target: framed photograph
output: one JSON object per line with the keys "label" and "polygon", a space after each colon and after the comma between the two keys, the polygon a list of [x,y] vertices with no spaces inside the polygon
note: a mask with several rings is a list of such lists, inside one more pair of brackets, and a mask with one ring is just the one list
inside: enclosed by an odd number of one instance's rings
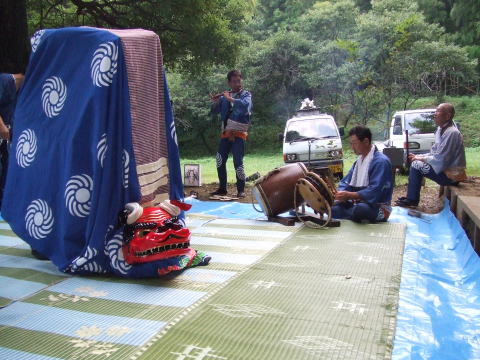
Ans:
{"label": "framed photograph", "polygon": [[197,187],[201,186],[201,169],[200,164],[184,164],[184,186],[193,186]]}

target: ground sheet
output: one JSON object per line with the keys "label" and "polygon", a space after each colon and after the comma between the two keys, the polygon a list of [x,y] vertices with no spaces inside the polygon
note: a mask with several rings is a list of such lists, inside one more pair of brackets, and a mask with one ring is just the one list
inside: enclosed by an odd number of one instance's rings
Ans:
{"label": "ground sheet", "polygon": [[236,219],[220,219],[206,214],[191,214],[186,223],[193,231],[192,246],[208,252],[212,257],[211,265],[187,270],[178,276],[167,279],[137,280],[95,276],[67,276],[57,271],[50,262],[33,259],[27,245],[13,234],[6,223],[0,223],[0,302],[0,359],[11,359],[277,359],[383,359],[391,357],[403,251],[405,227],[401,224],[362,225],[344,222],[341,227],[322,231],[299,227],[288,227],[260,221]]}

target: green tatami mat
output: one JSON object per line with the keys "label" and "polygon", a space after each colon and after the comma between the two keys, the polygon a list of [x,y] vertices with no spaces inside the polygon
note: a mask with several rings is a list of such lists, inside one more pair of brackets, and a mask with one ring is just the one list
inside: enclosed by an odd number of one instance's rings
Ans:
{"label": "green tatami mat", "polygon": [[[127,279],[105,276],[67,276],[61,273],[48,261],[42,261],[32,258],[29,246],[15,236],[0,234],[0,307],[0,360],[101,359],[129,359],[138,357],[159,334],[170,328],[211,296],[220,291],[230,282],[253,266],[301,227],[286,228],[278,224],[237,220],[223,220],[192,215],[187,218],[187,225],[191,224],[192,234],[191,243],[194,248],[207,251],[212,257],[211,265],[189,269],[177,275],[159,279]],[[8,224],[1,223],[2,227],[8,231]]]}
{"label": "green tatami mat", "polygon": [[220,289],[208,295],[204,301],[190,308],[165,328],[131,359],[289,359],[390,359],[394,333],[405,232],[404,226],[399,224],[360,225],[346,221],[341,227],[325,230],[301,229],[261,260]]}
{"label": "green tatami mat", "polygon": [[0,300],[4,306],[0,311],[0,360],[103,359],[171,359],[175,360],[250,359],[389,359],[394,333],[404,238],[404,226],[399,224],[360,225],[345,221],[340,228],[316,230],[248,220],[218,219],[191,214],[186,221],[192,229],[192,246],[213,255],[210,266],[189,269],[174,277],[159,279],[126,279],[104,276],[65,276],[54,269],[51,263],[31,258],[28,248],[19,238],[0,235]]}

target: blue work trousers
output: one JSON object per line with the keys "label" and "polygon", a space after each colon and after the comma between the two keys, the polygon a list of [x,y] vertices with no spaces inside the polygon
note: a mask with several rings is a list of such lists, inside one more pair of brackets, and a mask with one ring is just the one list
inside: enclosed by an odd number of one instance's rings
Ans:
{"label": "blue work trousers", "polygon": [[431,166],[423,162],[418,161],[414,161],[410,166],[409,175],[409,179],[407,189],[407,199],[414,202],[418,202],[420,198],[420,192],[422,184],[422,178],[425,177],[432,180],[438,184],[444,186],[456,185],[458,183],[451,180],[442,172],[437,175]]}
{"label": "blue work trousers", "polygon": [[227,191],[227,175],[226,164],[230,152],[232,153],[234,166],[236,174],[236,184],[238,193],[245,191],[245,174],[243,160],[245,149],[245,140],[236,136],[232,142],[229,138],[221,138],[216,158],[217,171],[219,180],[219,189],[223,191]]}
{"label": "blue work trousers", "polygon": [[351,220],[357,222],[369,221],[370,222],[375,222],[379,214],[380,207],[378,205],[374,205],[364,202],[360,202],[355,204],[351,201],[346,201],[344,202],[337,202],[332,208],[332,218],[337,219],[346,219]]}

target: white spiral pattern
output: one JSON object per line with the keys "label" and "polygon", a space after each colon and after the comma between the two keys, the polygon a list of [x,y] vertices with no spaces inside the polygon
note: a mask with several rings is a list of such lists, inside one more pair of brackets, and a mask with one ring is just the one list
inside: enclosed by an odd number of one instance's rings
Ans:
{"label": "white spiral pattern", "polygon": [[216,157],[216,167],[219,168],[222,166],[222,160],[223,162],[221,154],[217,152]]}
{"label": "white spiral pattern", "polygon": [[107,135],[108,134],[104,133],[101,138],[97,145],[97,158],[102,168],[103,166],[104,160],[106,156],[106,153],[108,149],[107,140]]}
{"label": "white spiral pattern", "polygon": [[20,167],[25,168],[29,166],[34,160],[37,149],[37,139],[34,131],[30,129],[25,129],[21,134],[18,139],[16,150],[16,158],[17,162]]}
{"label": "white spiral pattern", "polygon": [[431,166],[427,163],[422,161],[416,160],[412,162],[411,166],[419,171],[423,174],[425,175],[429,173],[431,170]]}
{"label": "white spiral pattern", "polygon": [[91,62],[91,77],[94,85],[98,87],[108,86],[112,83],[114,75],[116,74],[117,70],[118,49],[116,45],[112,42],[108,42],[100,45],[93,55],[93,58]]}
{"label": "white spiral pattern", "polygon": [[243,164],[242,166],[241,164],[237,169],[236,167],[236,175],[239,180],[245,181],[246,177]]}
{"label": "white spiral pattern", "polygon": [[93,188],[93,181],[91,177],[85,174],[72,176],[66,184],[65,195],[66,206],[72,216],[82,217],[86,217],[90,213],[91,203],[91,196]]}
{"label": "white spiral pattern", "polygon": [[87,262],[93,258],[98,254],[97,250],[88,246],[84,254],[84,255],[78,257],[73,260],[70,266],[71,271],[73,272],[78,270],[82,268]]}
{"label": "white spiral pattern", "polygon": [[114,226],[113,225],[109,225],[106,231],[104,239],[104,246],[103,248],[105,256],[109,257],[109,254],[107,250],[107,245],[110,237],[110,233],[114,230]]}
{"label": "white spiral pattern", "polygon": [[174,124],[173,120],[170,126],[170,134],[176,145],[178,146],[178,139],[177,139],[175,123]]}
{"label": "white spiral pattern", "polygon": [[93,261],[88,263],[83,267],[82,271],[87,271],[91,273],[98,273],[102,274],[107,273],[107,270],[103,269],[103,267],[99,264],[96,262]]}
{"label": "white spiral pattern", "polygon": [[101,265],[96,262],[91,260],[96,256],[97,256],[98,252],[95,248],[88,246],[83,256],[80,256],[73,260],[70,266],[70,271],[73,272],[83,271],[93,273],[105,273],[107,272]]}
{"label": "white spiral pattern", "polygon": [[67,88],[63,81],[58,76],[52,76],[46,80],[42,88],[42,101],[43,109],[46,115],[50,118],[58,115],[62,109],[65,103],[67,96]]}
{"label": "white spiral pattern", "polygon": [[46,237],[53,229],[54,219],[51,208],[48,206],[47,202],[41,199],[38,199],[33,201],[27,208],[25,218],[26,224],[26,228],[31,237],[37,239],[41,239]]}
{"label": "white spiral pattern", "polygon": [[128,188],[129,182],[129,163],[130,161],[128,152],[125,150],[124,150],[122,158],[123,168],[123,184],[124,188]]}
{"label": "white spiral pattern", "polygon": [[35,52],[37,49],[40,43],[41,39],[45,32],[45,30],[38,30],[38,31],[34,33],[30,40],[31,42],[31,46],[32,52]]}
{"label": "white spiral pattern", "polygon": [[123,237],[122,233],[118,233],[106,244],[106,251],[110,259],[111,266],[122,274],[126,274],[130,270],[132,266],[125,261],[122,248],[123,244]]}

